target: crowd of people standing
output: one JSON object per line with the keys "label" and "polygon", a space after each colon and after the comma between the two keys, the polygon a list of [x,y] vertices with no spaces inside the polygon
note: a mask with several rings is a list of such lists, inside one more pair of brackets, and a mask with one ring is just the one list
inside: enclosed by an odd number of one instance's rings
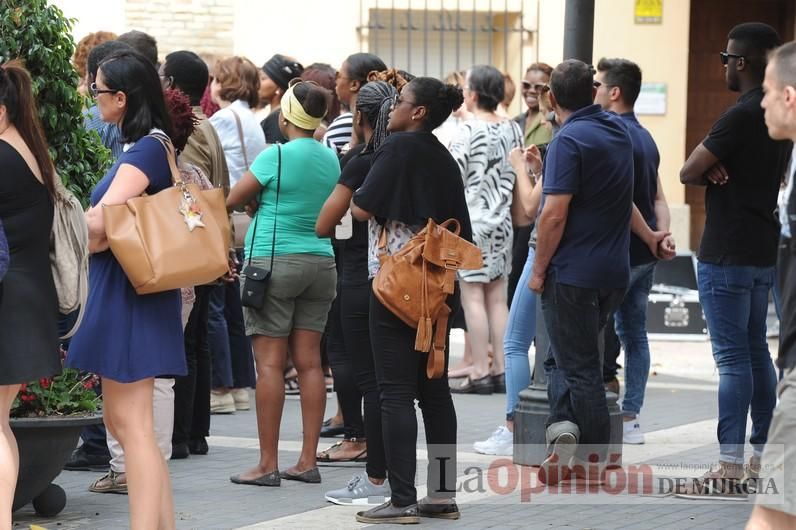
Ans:
{"label": "crowd of people standing", "polygon": [[[457,422],[452,393],[506,393],[505,424],[473,449],[483,454],[512,455],[515,406],[531,377],[529,350],[541,326],[551,342],[544,356],[551,410],[546,432],[549,453],[538,475],[549,486],[572,477],[599,482],[611,434],[605,390],[618,391],[603,369],[616,361],[601,343],[606,326],[614,329],[625,353],[624,442],[644,443],[640,420],[650,362],[645,311],[656,263],[676,255],[668,208],[658,173],[660,158],[655,142],[633,112],[643,82],[640,67],[627,59],[600,59],[596,69],[578,60],[530,65],[520,87],[527,110],[513,120],[506,116],[507,93],[513,97],[513,81],[493,66],[476,65],[443,81],[393,69],[372,53],[353,53],[337,68],[318,62],[306,68],[295,58],[276,53],[259,68],[244,57],[228,57],[209,65],[191,50],[174,51],[160,61],[154,38],[136,30],[123,35],[94,34],[79,46],[82,87],[93,98],[84,121],[113,153],[114,163],[92,192],[86,218],[89,232],[90,286],[84,321],[68,347],[67,365],[102,377],[104,427],[87,427],[67,469],[109,469],[89,489],[129,494],[131,528],[174,528],[174,509],[167,460],[209,454],[210,415],[248,410],[253,387],[260,451],[255,465],[229,477],[237,485],[279,487],[282,480],[321,483],[318,462],[367,461],[364,471],[324,497],[335,504],[377,505],[356,515],[362,523],[417,523],[421,517],[459,519],[455,498]],[[774,414],[776,376],[765,341],[764,308],[774,280],[779,225],[771,218],[794,134],[773,117],[776,96],[760,90],[765,77],[773,93],[792,76],[793,46],[780,48],[766,70],[768,52],[780,45],[776,32],[761,23],[734,27],[723,57],[729,89],[743,93],[684,164],[682,182],[707,186],[708,219],[699,258],[699,286],[719,373],[719,467],[703,478],[722,481],[721,494],[734,495],[729,483],[759,472],[762,460],[777,460],[765,449],[768,433],[781,441],[794,431],[789,413]],[[0,290],[2,433],[0,437],[0,517],[10,522],[17,454],[7,415],[20,383],[59,372],[56,291],[48,272],[54,169],[36,111],[29,74],[17,61],[0,65],[0,157],[10,176],[0,183],[0,235],[8,234],[10,268]],[[102,208],[172,187],[170,152],[176,153],[180,171],[203,188],[223,188],[235,233],[229,244],[230,272],[210,284],[146,295],[137,295],[109,245]],[[447,342],[443,377],[426,375],[427,354],[416,350],[416,333],[372,292],[385,255],[395,254],[432,219],[439,224],[455,218],[462,238],[478,246],[484,266],[460,273],[446,303],[454,316],[448,325],[466,330],[466,362],[449,372]],[[300,393],[303,439],[297,462],[288,468],[278,464],[278,443],[285,393]],[[419,499],[416,488],[417,400],[422,410],[429,455],[426,497]],[[250,303],[246,286],[268,270],[268,288],[260,304]],[[746,465],[743,452],[746,414],[752,407],[754,456]],[[339,414],[324,421],[329,376],[337,393]],[[791,303],[787,270],[780,270],[784,323]],[[756,509],[756,519],[796,516],[790,503],[785,510]],[[344,440],[318,452],[320,436],[340,433]],[[785,349],[779,366],[792,378],[792,355]],[[699,498],[704,492],[686,488],[679,495]],[[733,208],[742,195],[749,209]],[[780,266],[788,261],[788,251],[780,249]]]}

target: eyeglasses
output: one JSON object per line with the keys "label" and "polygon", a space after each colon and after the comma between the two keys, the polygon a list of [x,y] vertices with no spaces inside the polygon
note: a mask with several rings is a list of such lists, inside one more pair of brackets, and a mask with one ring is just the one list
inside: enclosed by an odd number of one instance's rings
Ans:
{"label": "eyeglasses", "polygon": [[532,90],[539,93],[543,93],[547,92],[550,88],[548,84],[540,83],[532,84],[527,81],[522,81],[521,85],[523,90],[527,90],[528,91]]}
{"label": "eyeglasses", "polygon": [[115,93],[120,92],[120,90],[110,89],[98,89],[96,83],[90,83],[89,90],[92,97],[96,99],[100,94],[107,93]]}
{"label": "eyeglasses", "polygon": [[418,104],[401,98],[400,94],[396,94],[393,98],[392,106],[393,108],[397,108],[401,103],[407,103],[413,106],[418,106]]}
{"label": "eyeglasses", "polygon": [[728,64],[729,58],[733,58],[740,59],[742,58],[745,59],[745,56],[736,54],[729,53],[725,51],[723,51],[719,53],[720,57],[720,58],[722,65],[726,66]]}

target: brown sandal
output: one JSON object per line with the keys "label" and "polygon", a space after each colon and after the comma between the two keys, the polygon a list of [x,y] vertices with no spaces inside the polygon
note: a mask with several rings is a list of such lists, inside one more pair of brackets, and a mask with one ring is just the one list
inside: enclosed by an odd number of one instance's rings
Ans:
{"label": "brown sandal", "polygon": [[364,438],[350,438],[337,442],[325,450],[318,453],[316,457],[317,461],[328,463],[355,462],[367,462],[367,449],[362,450],[358,455],[352,458],[334,458],[334,455],[341,450],[344,442],[359,443],[364,443]]}

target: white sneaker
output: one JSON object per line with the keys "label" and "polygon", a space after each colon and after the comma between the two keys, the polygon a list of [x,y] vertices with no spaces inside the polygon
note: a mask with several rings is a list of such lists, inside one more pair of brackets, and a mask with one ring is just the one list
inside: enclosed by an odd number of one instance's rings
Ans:
{"label": "white sneaker", "polygon": [[234,405],[236,410],[241,411],[246,411],[250,410],[250,402],[249,393],[247,388],[234,388],[236,389],[231,389],[229,393],[232,397],[234,401]]}
{"label": "white sneaker", "polygon": [[210,400],[210,410],[211,414],[230,414],[235,413],[236,409],[234,399],[231,393],[227,392],[223,393],[214,391],[211,391]]}
{"label": "white sneaker", "polygon": [[499,426],[486,441],[476,442],[472,445],[477,453],[490,455],[505,456],[513,456],[513,434],[506,426]]}
{"label": "white sneaker", "polygon": [[623,421],[623,444],[644,444],[645,442],[644,434],[640,426],[638,418],[631,420]]}

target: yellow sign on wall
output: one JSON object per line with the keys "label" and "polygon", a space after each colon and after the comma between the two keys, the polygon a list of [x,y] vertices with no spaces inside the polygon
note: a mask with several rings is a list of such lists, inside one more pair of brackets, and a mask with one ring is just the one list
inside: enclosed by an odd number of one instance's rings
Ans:
{"label": "yellow sign on wall", "polygon": [[663,8],[663,0],[635,0],[635,24],[662,24]]}

